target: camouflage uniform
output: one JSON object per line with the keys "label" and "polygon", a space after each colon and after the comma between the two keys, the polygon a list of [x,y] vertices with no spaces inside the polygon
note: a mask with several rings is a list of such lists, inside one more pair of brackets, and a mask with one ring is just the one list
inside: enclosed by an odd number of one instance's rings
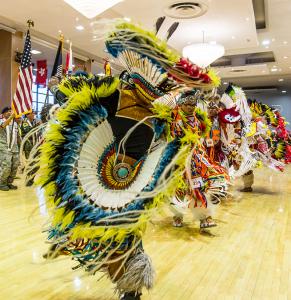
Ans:
{"label": "camouflage uniform", "polygon": [[[38,123],[37,120],[33,120],[31,123],[27,118],[24,120],[23,120],[20,126],[20,130],[21,136],[23,139],[27,133],[28,134]],[[36,141],[34,139],[37,137],[33,136],[31,138],[27,140],[28,141],[24,144],[24,148],[25,158],[28,159],[30,153]]]}
{"label": "camouflage uniform", "polygon": [[[15,139],[12,139],[11,150],[9,147],[7,133],[8,132],[11,134],[12,128],[12,122],[5,128],[0,128],[0,185],[6,185],[11,184],[16,176],[17,171],[19,164],[19,152],[17,140],[18,138],[18,125],[14,122],[13,128]],[[0,125],[4,123],[6,119],[0,119]],[[7,129],[8,126],[8,130]]]}

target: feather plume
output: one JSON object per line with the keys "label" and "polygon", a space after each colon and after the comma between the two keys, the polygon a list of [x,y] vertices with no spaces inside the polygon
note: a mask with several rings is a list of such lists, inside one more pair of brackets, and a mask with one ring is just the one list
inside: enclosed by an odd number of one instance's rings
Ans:
{"label": "feather plume", "polygon": [[157,20],[155,25],[156,33],[157,34],[160,29],[162,25],[165,20],[166,17],[164,15],[163,17],[159,17]]}
{"label": "feather plume", "polygon": [[168,30],[167,33],[167,38],[166,38],[168,41],[177,29],[179,25],[179,22],[174,22]]}

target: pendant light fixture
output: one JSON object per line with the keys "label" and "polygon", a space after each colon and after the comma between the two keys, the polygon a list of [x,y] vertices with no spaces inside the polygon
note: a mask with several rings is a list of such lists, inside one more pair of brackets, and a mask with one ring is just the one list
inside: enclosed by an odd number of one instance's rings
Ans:
{"label": "pendant light fixture", "polygon": [[206,43],[204,40],[204,30],[203,32],[203,42],[201,43],[195,43],[184,47],[183,50],[183,56],[187,58],[193,63],[197,65],[202,68],[204,68],[208,66],[216,60],[224,55],[225,51],[225,49],[222,45],[214,43]]}

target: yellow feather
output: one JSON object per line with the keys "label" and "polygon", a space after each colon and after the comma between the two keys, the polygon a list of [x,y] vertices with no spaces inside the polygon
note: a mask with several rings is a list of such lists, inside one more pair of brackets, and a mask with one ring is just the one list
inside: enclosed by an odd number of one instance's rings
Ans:
{"label": "yellow feather", "polygon": [[74,211],[70,211],[67,215],[66,214],[61,222],[61,229],[64,229],[73,222],[75,213]]}

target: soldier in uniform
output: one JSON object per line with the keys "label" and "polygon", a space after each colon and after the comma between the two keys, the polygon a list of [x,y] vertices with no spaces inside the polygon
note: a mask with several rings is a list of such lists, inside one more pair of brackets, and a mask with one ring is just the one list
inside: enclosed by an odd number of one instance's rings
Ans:
{"label": "soldier in uniform", "polygon": [[0,191],[8,191],[11,189],[17,189],[17,186],[12,184],[15,178],[19,164],[19,153],[17,140],[18,138],[18,127],[17,123],[13,121],[14,115],[9,107],[5,107],[2,111],[2,117],[0,120]]}

